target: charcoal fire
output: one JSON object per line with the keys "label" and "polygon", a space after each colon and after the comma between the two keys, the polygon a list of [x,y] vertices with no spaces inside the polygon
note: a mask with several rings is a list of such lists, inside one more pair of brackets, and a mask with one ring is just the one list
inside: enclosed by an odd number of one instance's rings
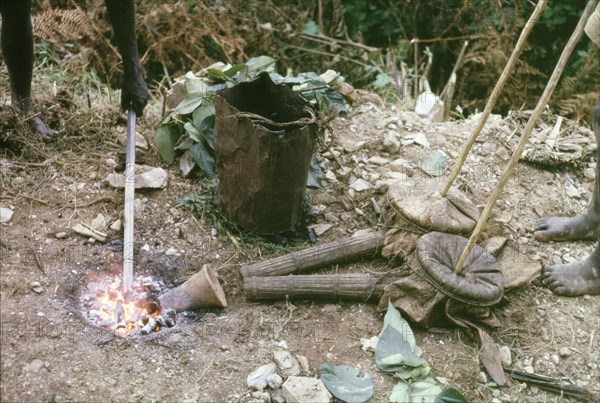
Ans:
{"label": "charcoal fire", "polygon": [[102,328],[109,329],[122,336],[145,335],[175,326],[177,315],[174,309],[161,307],[159,296],[166,291],[164,282],[149,277],[135,278],[130,291],[125,296],[121,292],[121,280],[118,276],[101,282],[92,282],[87,285],[87,291],[80,296],[80,307],[87,320],[93,324]]}

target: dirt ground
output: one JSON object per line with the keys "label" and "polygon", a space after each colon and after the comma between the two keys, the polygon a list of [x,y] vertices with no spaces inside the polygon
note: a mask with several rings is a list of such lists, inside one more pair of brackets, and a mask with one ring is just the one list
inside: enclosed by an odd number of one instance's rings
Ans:
{"label": "dirt ground", "polygon": [[[43,143],[32,137],[9,109],[5,95],[0,106],[0,204],[15,211],[11,221],[0,226],[1,279],[1,401],[23,401],[262,401],[263,397],[248,390],[245,377],[261,365],[271,362],[273,347],[284,340],[292,354],[307,357],[312,377],[319,365],[326,362],[355,366],[373,376],[375,393],[371,401],[386,401],[393,387],[393,379],[376,371],[373,353],[362,351],[360,339],[379,334],[383,316],[374,303],[333,301],[247,302],[244,297],[239,267],[274,255],[261,244],[237,246],[227,234],[217,232],[209,221],[175,205],[186,191],[202,191],[201,179],[183,179],[175,166],[165,167],[152,146],[153,127],[159,120],[160,101],[154,99],[137,129],[151,144],[148,151],[138,151],[137,161],[169,170],[167,189],[135,192],[141,206],[136,217],[136,273],[161,277],[169,284],[178,284],[206,264],[215,269],[228,298],[228,309],[190,312],[175,327],[147,337],[123,338],[88,324],[77,308],[78,294],[91,276],[119,276],[119,231],[109,230],[107,243],[92,242],[70,230],[75,223],[92,221],[100,212],[114,221],[122,217],[123,193],[108,186],[104,180],[116,164],[124,164],[124,147],[116,140],[125,130],[124,116],[116,111],[116,95],[93,95],[90,110],[83,96],[63,94],[63,98],[43,100],[44,119],[62,130],[55,142]],[[327,176],[322,189],[311,194],[317,222],[333,226],[319,238],[320,244],[375,225],[372,200],[385,207],[385,189],[373,185],[381,178],[390,178],[388,163],[370,157],[377,156],[390,161],[402,157],[408,164],[406,175],[424,175],[417,166],[434,149],[444,150],[452,166],[476,119],[433,124],[417,117],[364,99],[334,123],[333,151],[354,174]],[[536,374],[570,379],[600,393],[600,297],[558,298],[536,281],[508,293],[495,311],[503,326],[491,334],[499,345],[510,347],[513,369],[533,368]],[[579,168],[559,167],[552,172],[521,163],[493,213],[488,234],[504,235],[526,255],[543,263],[579,261],[593,249],[593,242],[541,243],[532,239],[531,226],[541,215],[562,213],[570,215],[583,211],[592,193],[593,179],[583,173],[593,159],[587,156]],[[482,373],[475,344],[459,329],[414,330],[435,379],[459,390],[472,402],[558,402],[574,400],[516,383],[499,389]],[[510,154],[501,143],[504,121],[495,117],[476,145],[458,182],[483,206]],[[384,135],[392,129],[401,140],[414,133],[424,133],[430,146],[405,143],[392,156],[384,145]],[[395,267],[382,258],[320,271],[387,271]],[[362,176],[374,186],[365,193],[349,192],[350,181]],[[330,154],[320,152],[320,163],[326,173],[339,170]],[[577,197],[566,191],[570,184],[581,194]]]}

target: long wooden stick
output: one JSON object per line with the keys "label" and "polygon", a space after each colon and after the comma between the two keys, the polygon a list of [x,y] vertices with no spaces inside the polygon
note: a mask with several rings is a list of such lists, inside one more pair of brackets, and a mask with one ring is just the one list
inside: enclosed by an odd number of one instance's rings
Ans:
{"label": "long wooden stick", "polygon": [[337,263],[346,262],[369,256],[375,256],[383,246],[385,235],[385,231],[374,231],[368,233],[309,248],[301,251],[288,254],[268,260],[247,265],[241,267],[240,272],[244,278],[255,277],[280,276],[302,272],[318,268]]}
{"label": "long wooden stick", "polygon": [[127,293],[131,288],[133,280],[134,246],[134,206],[135,172],[136,114],[131,107],[128,112],[126,147],[125,193],[124,224],[123,264],[123,292]]}
{"label": "long wooden stick", "polygon": [[446,196],[449,190],[460,171],[475,141],[485,124],[514,66],[532,29],[538,20],[547,1],[548,0],[539,0],[537,5],[528,21],[523,29],[512,53],[487,102],[478,124],[474,129],[465,145],[457,163],[453,169],[445,186],[441,193],[442,197]]}
{"label": "long wooden stick", "polygon": [[526,145],[531,132],[536,123],[543,112],[559,80],[571,54],[582,34],[587,21],[598,4],[600,0],[590,0],[587,5],[575,29],[563,51],[558,61],[543,93],[527,123],[515,150],[514,151],[507,167],[485,207],[469,240],[459,260],[455,269],[455,273],[460,273],[468,256],[478,239],[480,233],[487,222],[491,211],[502,191],[521,155]]}
{"label": "long wooden stick", "polygon": [[380,283],[381,278],[365,273],[349,273],[334,275],[312,275],[264,277],[250,277],[244,278],[244,290],[245,298],[249,300],[270,300],[288,297],[292,299],[305,298],[313,299],[318,298],[323,299],[368,300],[374,297],[380,297],[383,291],[383,287]]}

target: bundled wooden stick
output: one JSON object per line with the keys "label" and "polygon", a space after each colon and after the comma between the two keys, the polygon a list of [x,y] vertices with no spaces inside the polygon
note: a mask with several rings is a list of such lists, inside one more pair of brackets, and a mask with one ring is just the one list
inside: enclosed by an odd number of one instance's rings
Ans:
{"label": "bundled wooden stick", "polygon": [[383,246],[385,235],[385,231],[373,231],[326,244],[317,246],[268,260],[248,265],[242,266],[240,270],[243,278],[254,277],[281,276],[293,274],[323,267],[333,264],[347,262],[377,255]]}
{"label": "bundled wooden stick", "polygon": [[291,298],[330,299],[361,300],[366,301],[374,297],[379,298],[383,291],[382,277],[364,273],[353,273],[349,274],[329,275],[312,275],[265,277],[244,277],[244,286],[245,297],[249,300],[266,300],[279,299],[287,297]]}

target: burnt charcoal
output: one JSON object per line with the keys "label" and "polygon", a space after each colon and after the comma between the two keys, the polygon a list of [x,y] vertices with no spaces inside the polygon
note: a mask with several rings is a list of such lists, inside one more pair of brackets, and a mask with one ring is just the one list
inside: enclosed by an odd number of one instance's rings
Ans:
{"label": "burnt charcoal", "polygon": [[146,335],[154,331],[154,330],[156,326],[156,322],[154,319],[150,319],[148,323],[140,329],[140,334],[142,335]]}
{"label": "burnt charcoal", "polygon": [[161,316],[157,316],[155,319],[157,325],[161,327],[168,327],[163,317]]}
{"label": "burnt charcoal", "polygon": [[145,301],[144,307],[149,314],[153,314],[160,310],[160,302],[157,295],[150,295]]}
{"label": "burnt charcoal", "polygon": [[108,293],[109,299],[113,300],[117,298],[118,296],[118,291],[113,289],[110,289]]}
{"label": "burnt charcoal", "polygon": [[176,321],[176,310],[171,308],[168,308],[164,310],[163,315],[166,319],[170,319],[175,325]]}
{"label": "burnt charcoal", "polygon": [[138,309],[136,309],[129,319],[130,322],[132,323],[136,323],[141,318],[142,310]]}
{"label": "burnt charcoal", "polygon": [[149,323],[149,317],[148,317],[144,315],[143,316],[142,315],[140,319],[141,321],[141,322],[144,326]]}

